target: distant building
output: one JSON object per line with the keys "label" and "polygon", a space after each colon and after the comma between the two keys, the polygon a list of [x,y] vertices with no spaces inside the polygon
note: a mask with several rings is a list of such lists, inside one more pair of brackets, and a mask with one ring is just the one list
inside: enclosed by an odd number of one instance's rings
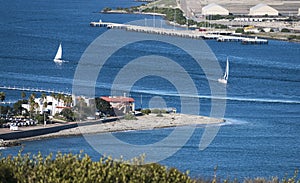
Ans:
{"label": "distant building", "polygon": [[93,106],[95,104],[95,100],[94,98],[90,98],[85,96],[76,96],[78,97],[72,96],[74,104],[74,106],[78,105],[80,101],[84,103],[87,107]]}
{"label": "distant building", "polygon": [[229,11],[225,8],[215,3],[212,3],[208,5],[203,7],[202,10],[202,15],[229,15]]}
{"label": "distant building", "polygon": [[[34,101],[37,105],[38,104],[36,108],[35,107],[34,112],[42,114],[44,110],[45,111],[49,112],[49,114],[53,116],[57,113],[59,113],[65,108],[69,108],[64,101],[60,99],[56,99],[55,97],[51,96],[46,96],[46,98],[45,99],[39,98],[35,98]],[[22,107],[29,111],[30,111],[30,104],[22,104]],[[45,108],[44,104],[46,101],[47,105]]]}
{"label": "distant building", "polygon": [[120,96],[114,97],[108,96],[110,97],[104,96],[100,98],[110,103],[110,104],[115,110],[122,111],[125,115],[125,113],[135,111],[135,108],[134,99],[129,97],[124,97]]}
{"label": "distant building", "polygon": [[249,15],[254,16],[262,16],[266,15],[271,16],[278,16],[279,14],[279,12],[275,9],[265,4],[261,3],[255,6],[250,8]]}

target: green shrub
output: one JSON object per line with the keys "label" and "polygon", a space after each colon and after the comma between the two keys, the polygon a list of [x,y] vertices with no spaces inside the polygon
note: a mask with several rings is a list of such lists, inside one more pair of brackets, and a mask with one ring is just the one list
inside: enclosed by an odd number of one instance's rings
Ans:
{"label": "green shrub", "polygon": [[151,110],[149,109],[144,109],[140,111],[142,112],[142,113],[147,115],[151,113]]}
{"label": "green shrub", "polygon": [[0,182],[2,183],[6,183],[17,182],[17,179],[15,178],[14,177],[12,168],[6,164],[0,164]]}
{"label": "green shrub", "polygon": [[160,113],[155,116],[159,117],[163,117],[164,116]]}
{"label": "green shrub", "polygon": [[45,119],[43,114],[37,114],[35,117],[35,118],[38,122],[40,124],[44,124],[44,120],[47,120],[47,115],[45,115]]}
{"label": "green shrub", "polygon": [[109,7],[106,7],[101,11],[106,12],[113,10]]}
{"label": "green shrub", "polygon": [[152,108],[151,113],[158,114],[160,113],[160,109],[153,109]]}
{"label": "green shrub", "polygon": [[286,28],[284,28],[280,31],[283,32],[290,32],[290,30]]}
{"label": "green shrub", "polygon": [[[98,161],[92,161],[88,155],[78,154],[67,154],[57,153],[55,157],[51,154],[47,156],[43,156],[41,153],[31,156],[28,154],[23,154],[19,153],[16,157],[9,156],[5,157],[0,156],[0,182],[6,183],[17,182],[21,183],[42,182],[52,183],[65,182],[78,182],[82,183],[89,182],[125,182],[137,182],[141,183],[146,182],[183,182],[187,183],[194,182],[223,182],[217,177],[216,168],[214,170],[214,177],[211,179],[199,178],[196,180],[190,178],[187,173],[183,173],[174,168],[168,168],[157,163],[144,164],[144,157],[135,158],[130,161],[116,161],[109,157],[103,157]],[[285,183],[294,183],[299,182],[298,173],[298,169],[294,173],[293,177],[288,178],[287,176],[280,180],[279,178],[275,177],[271,178],[271,180],[263,178],[245,179],[244,183],[253,183],[258,182],[265,183],[276,183],[280,182]],[[222,181],[227,183],[231,182],[233,183],[241,181],[236,179],[232,180],[226,179]]]}
{"label": "green shrub", "polygon": [[75,121],[75,115],[72,109],[68,108],[64,108],[60,113],[60,115],[62,115],[66,120],[71,121]]}
{"label": "green shrub", "polygon": [[125,113],[124,119],[127,120],[137,120],[137,119],[135,115],[131,113],[127,113],[126,115]]}
{"label": "green shrub", "polygon": [[152,108],[151,113],[158,114],[162,114],[162,113],[166,114],[168,112],[166,110],[162,109],[153,109]]}
{"label": "green shrub", "polygon": [[237,28],[235,31],[235,33],[244,33],[244,29],[242,28]]}
{"label": "green shrub", "polygon": [[52,154],[45,157],[40,153],[38,155],[30,156],[28,154],[22,155],[20,153],[15,157],[2,157],[0,160],[0,181],[3,182],[45,182],[49,183],[54,182],[78,182],[82,183],[89,182],[154,182],[196,182],[187,175],[173,168],[169,169],[164,166],[155,163],[143,165],[143,157],[136,158],[130,162],[122,161],[115,161],[110,158],[102,158],[94,163],[88,155],[78,154],[79,155],[57,153],[54,159]]}
{"label": "green shrub", "polygon": [[300,36],[296,35],[289,35],[288,38],[290,40],[298,40],[296,39],[300,40]]}
{"label": "green shrub", "polygon": [[169,8],[165,8],[151,7],[153,8],[148,8],[141,10],[144,12],[154,12],[158,13],[165,14],[165,19],[169,21],[176,22],[178,24],[183,25],[187,23],[187,19],[183,16],[183,12],[182,10],[178,8],[174,9]]}

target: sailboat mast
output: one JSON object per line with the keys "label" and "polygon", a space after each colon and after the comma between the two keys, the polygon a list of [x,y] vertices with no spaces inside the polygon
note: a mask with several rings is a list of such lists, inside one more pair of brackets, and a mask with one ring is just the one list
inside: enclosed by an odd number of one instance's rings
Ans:
{"label": "sailboat mast", "polygon": [[62,62],[62,44],[60,43],[56,54],[54,58],[54,62]]}
{"label": "sailboat mast", "polygon": [[227,56],[226,67],[225,74],[225,78],[224,79],[228,80],[229,70],[229,63],[228,58]]}
{"label": "sailboat mast", "polygon": [[227,84],[229,73],[229,63],[228,56],[226,62],[225,70],[223,78],[218,79],[218,82],[225,84]]}

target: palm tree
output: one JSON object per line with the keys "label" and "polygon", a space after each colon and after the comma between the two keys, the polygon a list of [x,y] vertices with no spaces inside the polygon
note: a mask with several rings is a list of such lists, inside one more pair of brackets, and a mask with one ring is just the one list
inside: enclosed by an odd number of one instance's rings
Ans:
{"label": "palm tree", "polygon": [[66,97],[64,94],[61,94],[61,99],[63,103],[65,103]]}
{"label": "palm tree", "polygon": [[71,107],[73,100],[72,101],[72,96],[66,96],[65,99],[66,106]]}
{"label": "palm tree", "polygon": [[4,92],[0,92],[0,99],[2,103],[4,101],[6,96]]}
{"label": "palm tree", "polygon": [[[43,110],[44,112],[44,108],[48,107],[47,106],[47,95],[44,93],[42,93],[41,96],[41,101],[43,104]],[[46,103],[46,104],[45,105],[45,103]]]}
{"label": "palm tree", "polygon": [[58,105],[61,106],[62,104],[63,101],[64,103],[64,98],[65,98],[63,94],[59,93],[56,95],[56,97],[58,101]]}
{"label": "palm tree", "polygon": [[46,101],[43,103],[43,111],[44,111],[46,107],[47,109],[48,103]]}
{"label": "palm tree", "polygon": [[32,92],[31,97],[35,99],[36,98],[36,94],[34,92],[33,94]]}
{"label": "palm tree", "polygon": [[45,93],[42,93],[41,97],[43,105],[42,108],[43,112],[43,114],[48,105],[47,97]]}
{"label": "palm tree", "polygon": [[21,94],[21,98],[24,100],[26,96],[26,92],[25,94],[24,90]]}
{"label": "palm tree", "polygon": [[43,93],[42,92],[41,97],[43,100],[44,101],[47,97],[45,93]]}
{"label": "palm tree", "polygon": [[[4,92],[0,92],[0,99],[2,103],[5,99],[5,93]],[[1,114],[1,110],[2,106],[0,106],[0,119],[2,115]]]}
{"label": "palm tree", "polygon": [[29,101],[28,102],[30,106],[28,107],[30,107],[29,112],[30,110],[30,119],[31,117],[31,116],[34,110],[35,104],[35,95],[36,97],[35,93],[32,93],[29,98]]}
{"label": "palm tree", "polygon": [[37,116],[39,105],[39,104],[35,102],[34,104],[34,108]]}
{"label": "palm tree", "polygon": [[51,93],[51,98],[52,96],[55,100],[56,98],[56,97],[55,93]]}

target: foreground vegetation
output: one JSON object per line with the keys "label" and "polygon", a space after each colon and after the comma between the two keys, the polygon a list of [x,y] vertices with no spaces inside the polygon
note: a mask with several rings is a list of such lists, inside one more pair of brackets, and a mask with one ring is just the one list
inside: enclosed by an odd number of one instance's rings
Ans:
{"label": "foreground vegetation", "polygon": [[[241,182],[236,179],[234,180],[224,180],[222,181],[215,176],[211,180],[207,179],[193,179],[189,177],[187,173],[182,173],[178,170],[174,168],[168,168],[157,163],[147,164],[143,164],[143,157],[137,158],[129,162],[125,161],[115,161],[110,158],[102,158],[96,162],[91,160],[89,156],[81,153],[76,155],[57,153],[55,157],[51,154],[45,157],[40,153],[37,155],[22,154],[20,153],[16,156],[0,157],[0,182],[18,182],[22,183],[33,182],[45,182],[49,183],[54,182],[58,183],[63,182],[78,182],[82,183],[89,182],[171,182],[169,183],[178,182],[210,182],[214,183],[219,182]],[[269,180],[263,178],[249,179],[245,179],[244,182],[251,183],[269,183],[274,182],[293,183],[300,182],[297,176],[298,172],[295,170],[295,175],[290,178],[284,178],[280,180],[277,178],[273,178]]]}
{"label": "foreground vegetation", "polygon": [[78,182],[82,183],[87,182],[195,182],[187,174],[179,172],[177,169],[171,168],[169,169],[156,163],[144,165],[141,165],[143,161],[143,157],[133,160],[131,163],[127,162],[114,161],[110,158],[102,158],[97,162],[93,162],[89,156],[80,154],[79,155],[63,154],[59,153],[53,158],[51,154],[46,157],[39,153],[37,156],[31,156],[27,154],[23,155],[20,154],[15,157],[3,157],[0,161],[0,182],[48,182],[46,183],[55,182],[59,183],[62,182]]}

